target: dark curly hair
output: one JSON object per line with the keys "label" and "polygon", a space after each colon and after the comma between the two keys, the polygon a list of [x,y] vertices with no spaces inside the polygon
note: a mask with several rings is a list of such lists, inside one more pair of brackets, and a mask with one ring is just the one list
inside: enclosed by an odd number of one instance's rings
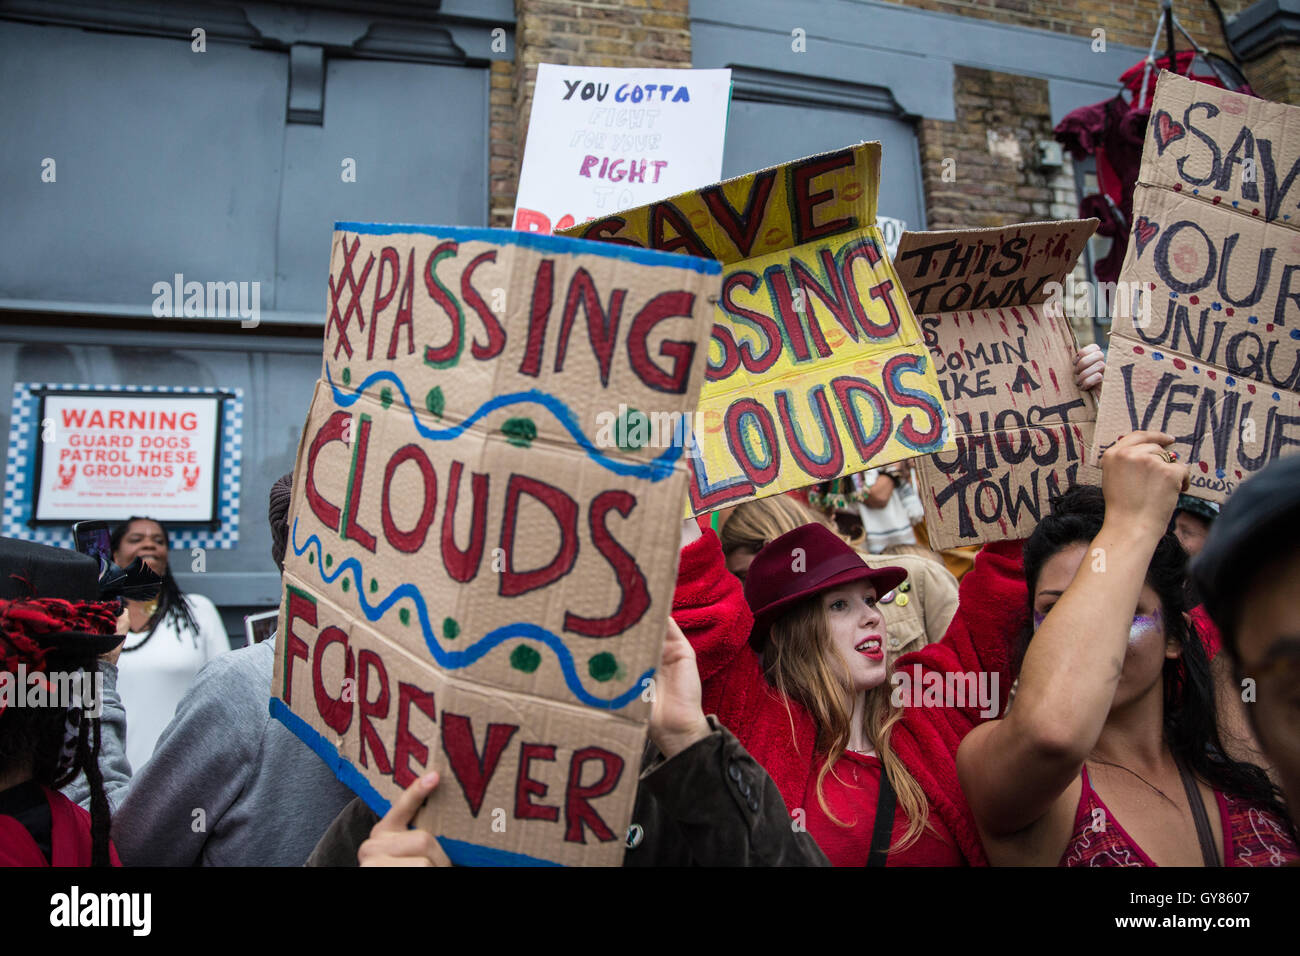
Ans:
{"label": "dark curly hair", "polygon": [[[1157,545],[1144,579],[1160,599],[1166,635],[1180,644],[1181,656],[1164,662],[1164,738],[1174,755],[1198,777],[1219,791],[1262,804],[1289,820],[1282,794],[1259,766],[1230,759],[1220,739],[1217,711],[1207,652],[1200,634],[1185,615],[1191,608],[1187,586],[1187,556],[1175,535],[1166,531]],[[1023,553],[1031,616],[1038,579],[1047,560],[1072,544],[1090,544],[1101,530],[1106,508],[1101,488],[1093,486],[1077,486],[1051,501],[1051,514],[1044,517],[1024,546]],[[1026,627],[1013,657],[1017,673],[1033,633]]]}

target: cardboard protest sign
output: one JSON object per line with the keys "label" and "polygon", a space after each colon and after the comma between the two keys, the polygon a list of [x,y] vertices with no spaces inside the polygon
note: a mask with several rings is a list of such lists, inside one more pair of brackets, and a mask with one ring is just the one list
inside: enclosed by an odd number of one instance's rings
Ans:
{"label": "cardboard protest sign", "polygon": [[695,447],[691,458],[690,511],[699,514],[907,458],[954,448],[930,356],[874,221],[880,169],[880,143],[865,143],[753,173],[567,230],[564,234],[715,259],[725,264],[721,299],[715,312],[707,373],[693,427]]}
{"label": "cardboard protest sign", "polygon": [[1191,494],[1210,500],[1224,500],[1244,480],[1277,456],[1295,453],[1300,434],[1300,108],[1267,102],[1162,73],[1158,80],[1134,203],[1134,223],[1120,281],[1150,292],[1145,308],[1115,318],[1093,453],[1098,457],[1122,434],[1143,428],[1164,431],[1176,439],[1171,449],[1191,467]]}
{"label": "cardboard protest sign", "polygon": [[1072,362],[1077,346],[1061,300],[1062,283],[1099,221],[1092,219],[1019,224],[997,228],[911,233],[903,235],[895,264],[926,339],[952,420],[957,450],[916,459],[913,471],[925,510],[927,535],[935,549],[1026,537],[1037,524],[1051,497],[1088,478],[1086,459],[1097,412],[1093,396],[1076,388]]}
{"label": "cardboard protest sign", "polygon": [[333,239],[323,365],[296,459],[272,709],[379,812],[421,773],[438,768],[443,780],[417,822],[438,836],[454,863],[620,864],[649,712],[648,681],[657,666],[673,594],[686,478],[682,444],[664,450],[600,448],[582,428],[602,410],[624,404],[689,411],[696,405],[720,267],[697,259],[500,230],[340,223]]}
{"label": "cardboard protest sign", "polygon": [[551,233],[598,216],[652,202],[719,179],[731,86],[731,70],[615,68],[539,64],[516,200],[514,228],[522,231]]}

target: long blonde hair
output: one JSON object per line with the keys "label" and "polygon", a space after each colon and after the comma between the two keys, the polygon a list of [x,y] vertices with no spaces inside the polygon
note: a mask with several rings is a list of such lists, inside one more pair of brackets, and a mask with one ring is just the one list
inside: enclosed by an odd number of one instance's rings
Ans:
{"label": "long blonde hair", "polygon": [[[815,750],[826,755],[816,780],[817,801],[823,812],[839,826],[852,826],[834,817],[825,800],[824,779],[847,749],[851,733],[852,709],[846,700],[847,672],[831,639],[829,622],[819,594],[799,604],[773,622],[763,651],[763,668],[768,679],[787,701],[793,699],[809,710],[817,728]],[[903,717],[903,710],[891,705],[891,685],[888,680],[868,691],[864,716],[865,732],[873,746],[907,819],[908,829],[893,850],[903,850],[917,841],[928,824],[929,804],[921,787],[889,744],[893,726]],[[792,735],[794,717],[790,715]]]}
{"label": "long blonde hair", "polygon": [[788,532],[812,523],[819,523],[838,533],[833,523],[822,513],[785,494],[743,502],[732,511],[720,530],[719,537],[724,554],[729,557],[735,550],[743,548],[755,553],[773,540]]}

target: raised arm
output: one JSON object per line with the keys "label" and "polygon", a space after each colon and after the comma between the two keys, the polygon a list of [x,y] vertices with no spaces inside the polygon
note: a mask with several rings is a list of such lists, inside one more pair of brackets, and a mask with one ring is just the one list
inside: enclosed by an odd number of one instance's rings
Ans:
{"label": "raised arm", "polygon": [[[117,669],[115,664],[102,661],[98,665],[103,682],[102,711],[100,717],[100,742],[99,763],[105,794],[109,802],[110,813],[114,813],[125,798],[131,782],[132,769],[126,755],[126,714],[116,689]],[[72,801],[89,810],[91,797],[89,784],[83,771],[61,791]]]}
{"label": "raised arm", "polygon": [[753,619],[738,578],[728,571],[719,540],[712,530],[701,532],[693,519],[688,519],[683,529],[683,541],[673,602],[672,615],[695,650],[701,679],[707,683],[745,655],[753,656],[748,641]]}
{"label": "raised arm", "polygon": [[1121,438],[1102,458],[1106,512],[1101,531],[1091,543],[1076,575],[1042,622],[1025,657],[1015,706],[1005,718],[976,727],[963,741],[957,754],[960,782],[983,833],[993,837],[1009,837],[1040,820],[1072,782],[1103,730],[1123,667],[1132,618],[1155,547],[1164,531],[1186,475],[1186,467],[1165,461],[1160,453],[1173,439],[1160,433],[1138,432]]}

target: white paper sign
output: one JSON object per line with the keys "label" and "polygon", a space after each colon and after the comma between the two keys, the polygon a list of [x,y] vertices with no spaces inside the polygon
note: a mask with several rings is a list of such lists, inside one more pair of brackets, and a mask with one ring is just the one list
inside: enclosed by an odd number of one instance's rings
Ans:
{"label": "white paper sign", "polygon": [[42,411],[42,438],[37,476],[35,520],[123,519],[138,514],[170,522],[206,522],[214,519],[220,400],[215,397],[166,394],[132,395],[77,393],[46,394]]}
{"label": "white paper sign", "polygon": [[719,181],[731,84],[731,70],[627,69],[539,64],[514,217],[515,230],[547,233],[628,208],[641,206]]}

